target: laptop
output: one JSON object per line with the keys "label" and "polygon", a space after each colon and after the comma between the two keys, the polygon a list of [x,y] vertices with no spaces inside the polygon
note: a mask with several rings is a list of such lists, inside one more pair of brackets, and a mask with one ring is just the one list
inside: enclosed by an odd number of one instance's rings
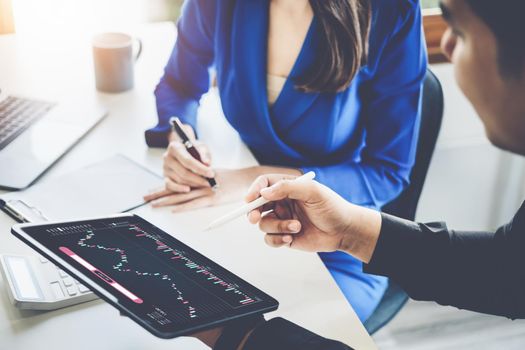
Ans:
{"label": "laptop", "polygon": [[55,102],[13,95],[1,88],[0,93],[0,188],[11,190],[17,190],[26,188],[34,182],[58,160],[107,114],[105,109],[93,102],[72,100]]}

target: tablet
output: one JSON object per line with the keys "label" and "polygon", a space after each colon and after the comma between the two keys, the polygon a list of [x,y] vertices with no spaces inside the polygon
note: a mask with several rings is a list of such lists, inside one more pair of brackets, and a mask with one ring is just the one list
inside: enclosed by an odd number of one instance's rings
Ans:
{"label": "tablet", "polygon": [[162,338],[172,338],[215,327],[231,320],[259,313],[265,313],[277,309],[279,302],[140,217],[132,214],[121,214],[115,216],[88,220],[40,224],[27,224],[15,225],[12,229],[13,234],[91,289],[98,295],[153,334]]}

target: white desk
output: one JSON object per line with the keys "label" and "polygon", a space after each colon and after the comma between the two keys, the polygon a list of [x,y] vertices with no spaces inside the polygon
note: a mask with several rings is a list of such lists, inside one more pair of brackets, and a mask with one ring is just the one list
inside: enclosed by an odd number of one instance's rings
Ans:
{"label": "white desk", "polygon": [[[80,94],[102,102],[110,110],[110,115],[44,177],[50,177],[76,169],[115,153],[122,153],[153,169],[161,169],[161,150],[148,149],[144,142],[143,131],[156,122],[153,92],[176,37],[173,25],[164,23],[146,26],[135,32],[144,42],[143,56],[136,66],[136,87],[133,91],[118,95],[99,94],[94,89],[90,47],[88,39],[66,44],[55,38],[51,43],[36,38],[9,36],[0,37],[0,86],[6,86],[12,91],[51,99],[70,93]],[[263,235],[242,218],[218,231],[203,234],[197,231],[204,221],[217,217],[238,204],[175,214],[166,209],[154,210],[147,206],[136,212],[279,300],[280,309],[269,316],[282,316],[324,336],[340,340],[358,349],[375,349],[373,342],[316,255],[268,248],[263,244]],[[52,312],[23,312],[10,305],[0,280],[0,349],[25,349],[45,347],[49,349],[205,349],[196,339],[184,338],[169,340],[157,339],[126,318],[120,317],[115,309],[100,301],[96,301]],[[216,93],[211,93],[204,99],[199,118],[199,133],[213,151],[215,166],[236,167],[256,164],[255,160],[236,134],[225,122]],[[0,253],[32,254],[31,250],[10,235],[9,230],[14,221],[0,213]]]}

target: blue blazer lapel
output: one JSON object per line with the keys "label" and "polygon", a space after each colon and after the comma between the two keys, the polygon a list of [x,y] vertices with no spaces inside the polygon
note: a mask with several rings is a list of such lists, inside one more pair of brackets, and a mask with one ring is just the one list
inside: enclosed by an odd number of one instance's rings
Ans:
{"label": "blue blazer lapel", "polygon": [[269,113],[266,88],[267,46],[268,20],[269,4],[267,0],[242,0],[236,2],[235,11],[232,22],[231,53],[232,67],[235,71],[235,86],[240,99],[246,107],[245,113],[250,113],[242,117],[253,119],[258,125],[259,132],[263,132],[273,136],[269,119]]}
{"label": "blue blazer lapel", "polygon": [[307,72],[315,63],[315,56],[317,41],[318,39],[316,34],[317,22],[314,17],[306,36],[302,47],[292,70],[278,98],[270,110],[270,115],[273,125],[280,135],[284,136],[312,105],[319,96],[319,93],[306,93],[299,91],[296,87],[296,79]]}
{"label": "blue blazer lapel", "polygon": [[314,60],[315,44],[314,36],[316,23],[315,18],[310,27],[298,58],[286,83],[276,102],[270,110],[268,103],[267,90],[267,49],[269,6],[268,0],[243,0],[236,1],[231,28],[231,51],[229,55],[231,62],[231,66],[235,71],[235,90],[245,108],[243,118],[250,118],[249,123],[255,123],[256,128],[243,124],[242,129],[247,132],[257,132],[268,141],[273,140],[276,144],[276,151],[285,152],[293,157],[300,158],[303,156],[285,142],[287,132],[301,117],[308,109],[319,95],[318,93],[303,93],[297,90],[293,80],[310,67]]}

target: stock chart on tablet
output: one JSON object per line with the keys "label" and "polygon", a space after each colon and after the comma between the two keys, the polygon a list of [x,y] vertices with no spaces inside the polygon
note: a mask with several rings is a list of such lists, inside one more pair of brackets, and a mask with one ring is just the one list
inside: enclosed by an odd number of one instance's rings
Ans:
{"label": "stock chart on tablet", "polygon": [[146,221],[125,218],[118,218],[49,226],[31,227],[24,230],[29,234],[112,294],[150,323],[160,326],[183,324],[196,320],[205,320],[228,311],[250,307],[263,301],[263,296],[258,295],[258,290],[171,237]]}

